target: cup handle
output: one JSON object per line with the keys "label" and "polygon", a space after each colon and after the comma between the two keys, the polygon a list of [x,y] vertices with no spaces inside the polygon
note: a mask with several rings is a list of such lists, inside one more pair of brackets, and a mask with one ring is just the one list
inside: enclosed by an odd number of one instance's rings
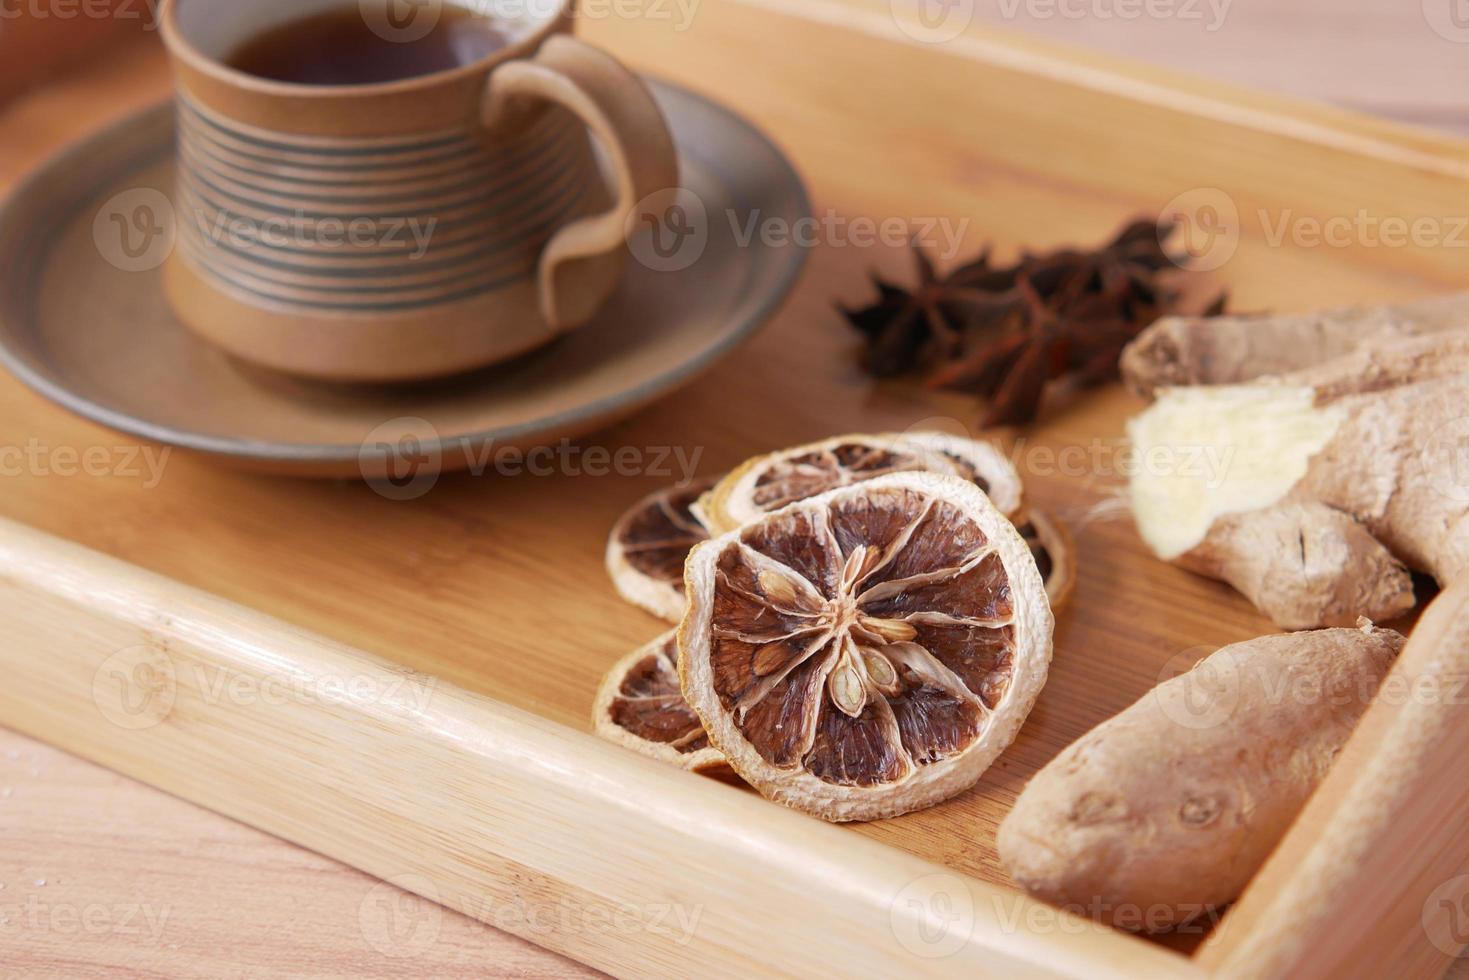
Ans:
{"label": "cup handle", "polygon": [[538,291],[542,315],[552,328],[561,332],[589,321],[617,285],[625,265],[626,220],[640,200],[679,187],[679,168],[673,140],[663,115],[647,87],[612,56],[569,35],[557,35],[547,40],[533,57],[504,64],[490,73],[482,109],[483,124],[490,130],[513,124],[522,114],[524,100],[544,100],[563,106],[579,116],[603,146],[612,164],[616,200],[613,209],[572,222],[554,234],[545,247],[538,264]]}

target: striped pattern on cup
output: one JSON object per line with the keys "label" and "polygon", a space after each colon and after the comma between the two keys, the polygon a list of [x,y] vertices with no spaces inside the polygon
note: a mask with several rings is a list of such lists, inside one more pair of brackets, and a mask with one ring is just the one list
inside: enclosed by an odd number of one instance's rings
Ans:
{"label": "striped pattern on cup", "polygon": [[290,309],[362,314],[403,312],[469,300],[533,276],[542,249],[551,234],[585,211],[590,190],[602,183],[585,126],[563,109],[549,108],[517,134],[485,141],[473,128],[390,139],[323,139],[245,128],[182,96],[178,101],[179,162],[178,201],[180,254],[202,275],[255,301]]}

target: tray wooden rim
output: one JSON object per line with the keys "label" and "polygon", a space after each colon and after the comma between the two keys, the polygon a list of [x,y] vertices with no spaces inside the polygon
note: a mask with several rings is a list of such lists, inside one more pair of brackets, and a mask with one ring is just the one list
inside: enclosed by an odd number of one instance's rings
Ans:
{"label": "tray wooden rim", "polygon": [[[611,828],[543,826],[527,817],[476,861],[400,819],[389,855],[348,833],[345,842],[328,836],[323,813],[265,809],[231,794],[230,786],[161,766],[159,756],[170,751],[198,762],[232,758],[243,737],[260,737],[284,719],[270,712],[237,714],[238,726],[213,739],[204,726],[160,726],[171,737],[133,740],[100,721],[91,684],[107,655],[130,642],[166,650],[184,662],[213,663],[258,679],[288,663],[275,651],[286,650],[356,676],[401,676],[402,669],[61,540],[6,522],[0,524],[0,598],[25,628],[0,656],[20,683],[0,690],[0,717],[9,725],[390,879],[418,866],[445,904],[476,914],[469,893],[506,897],[506,875],[541,894],[583,900],[665,897],[661,851],[642,850],[618,864],[637,873],[614,881],[564,862],[568,847],[606,846],[647,814],[643,802],[622,791],[604,794],[614,816]],[[742,926],[767,924],[756,949],[718,924],[709,935],[679,948],[647,935],[612,944],[579,934],[528,937],[592,964],[630,975],[656,972],[660,964],[698,965],[715,972],[840,964],[859,976],[898,968],[935,973],[979,969],[1055,975],[1194,975],[1227,962],[1228,949],[1195,962],[1137,939],[1054,914],[1000,887],[966,878],[962,887],[976,903],[975,928],[963,946],[946,958],[919,959],[895,940],[893,900],[908,884],[931,873],[961,877],[927,862],[725,791],[695,782],[536,716],[456,689],[448,691],[443,749],[505,768],[475,775],[489,797],[508,786],[538,787],[545,813],[560,813],[581,790],[586,761],[596,760],[662,799],[714,810],[721,834],[748,845],[735,826],[747,818],[774,830],[777,845],[862,855],[855,871],[838,859],[823,866],[822,892],[844,901],[841,912],[811,922],[809,932],[790,925],[810,915],[811,881],[757,846],[709,869],[724,872]],[[1247,94],[1149,69],[975,30],[960,51],[981,73],[1032,78],[1042,101],[1081,91],[1106,93],[1128,120],[1194,116],[1271,136],[1282,151],[1304,157],[1321,152],[1382,162],[1406,174],[1414,192],[1432,193],[1469,175],[1469,147],[1456,141],[1319,107]],[[906,44],[876,0],[805,0],[798,14],[779,0],[728,0]],[[364,721],[369,734],[386,715],[425,724],[398,704],[376,705],[377,714],[347,700],[299,718],[353,731],[352,718]],[[688,828],[672,806],[665,824],[677,835],[676,853],[703,863],[700,827]],[[1051,930],[1015,929],[1013,917],[992,915],[995,900],[1050,916]],[[561,766],[527,765],[526,748],[544,748]],[[844,945],[844,957],[811,963],[812,950]],[[485,836],[495,831],[468,814],[466,826]],[[467,738],[478,725],[494,738]],[[315,761],[335,765],[341,756],[330,753]],[[770,875],[752,886],[754,868]],[[1463,738],[1463,726],[1438,726]]]}
{"label": "tray wooden rim", "polygon": [[[1006,975],[1191,976],[1194,968],[1180,955],[766,802],[482,696],[472,694],[69,542],[0,519],[0,608],[15,625],[0,662],[17,681],[0,694],[0,716],[7,724],[93,761],[349,864],[471,916],[489,919],[490,903],[563,902],[632,915],[645,925],[607,944],[576,929],[526,935],[535,942],[621,975],[652,974],[667,955],[718,975],[741,973],[821,975],[837,963],[854,976],[998,970]],[[950,926],[928,896],[936,891],[965,909],[973,924],[924,956],[929,936]],[[654,927],[654,911],[668,905],[698,919],[691,936]],[[669,864],[683,864],[717,886],[690,890],[666,875]],[[304,681],[311,698],[264,695]],[[750,928],[763,935],[758,945],[744,942]],[[287,729],[306,738],[272,739]]]}

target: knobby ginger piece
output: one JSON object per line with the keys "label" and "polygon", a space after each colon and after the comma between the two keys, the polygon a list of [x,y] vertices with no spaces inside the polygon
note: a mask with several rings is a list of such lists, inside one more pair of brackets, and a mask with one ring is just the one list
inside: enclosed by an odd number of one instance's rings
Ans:
{"label": "knobby ginger piece", "polygon": [[1029,893],[1083,915],[1133,930],[1163,931],[1235,900],[1268,858],[1326,774],[1404,646],[1401,634],[1369,626],[1266,637],[1220,649],[1191,671],[1165,683],[1067,748],[1030,781],[998,830],[1000,860],[1014,880]]}
{"label": "knobby ginger piece", "polygon": [[[1415,602],[1409,570],[1425,572],[1443,585],[1456,579],[1469,559],[1469,329],[1454,329],[1464,296],[1411,306],[1250,320],[1232,317],[1174,323],[1161,333],[1144,335],[1131,360],[1134,385],[1157,396],[1153,404],[1128,425],[1139,463],[1129,486],[1130,501],[1141,535],[1159,557],[1231,583],[1284,628],[1349,625],[1360,616],[1386,621],[1411,609]],[[1229,357],[1183,359],[1186,377],[1232,378],[1284,363],[1294,370],[1243,383],[1151,388],[1138,369],[1164,348],[1197,353],[1212,346],[1232,352]],[[1366,337],[1349,336],[1348,327],[1371,331]],[[1176,376],[1164,370],[1145,377]]]}
{"label": "knobby ginger piece", "polygon": [[1233,384],[1304,370],[1351,353],[1364,346],[1469,328],[1469,294],[1458,294],[1406,304],[1374,307],[1356,306],[1302,314],[1233,315],[1216,317],[1166,317],[1145,331],[1124,353],[1121,364],[1124,380],[1133,391],[1149,399],[1164,387]]}

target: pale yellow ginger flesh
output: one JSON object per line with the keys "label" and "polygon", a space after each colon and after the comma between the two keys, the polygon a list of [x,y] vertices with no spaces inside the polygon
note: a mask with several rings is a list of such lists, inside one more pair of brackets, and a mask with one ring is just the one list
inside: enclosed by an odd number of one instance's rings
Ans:
{"label": "pale yellow ginger flesh", "polygon": [[1135,453],[1129,500],[1142,538],[1161,559],[1175,560],[1200,544],[1220,517],[1263,510],[1281,501],[1306,474],[1311,458],[1328,445],[1347,415],[1340,407],[1316,407],[1313,388],[1258,385],[1165,389],[1154,404],[1128,424],[1128,435]]}
{"label": "pale yellow ginger flesh", "polygon": [[1297,315],[1169,319],[1150,327],[1127,350],[1121,367],[1131,389],[1159,401],[1130,428],[1141,464],[1130,491],[1140,533],[1157,554],[1193,571],[1230,583],[1284,629],[1348,625],[1361,615],[1385,623],[1415,607],[1414,570],[1448,586],[1469,571],[1469,481],[1462,460],[1469,418],[1469,296],[1462,295],[1398,307],[1356,308]]}

